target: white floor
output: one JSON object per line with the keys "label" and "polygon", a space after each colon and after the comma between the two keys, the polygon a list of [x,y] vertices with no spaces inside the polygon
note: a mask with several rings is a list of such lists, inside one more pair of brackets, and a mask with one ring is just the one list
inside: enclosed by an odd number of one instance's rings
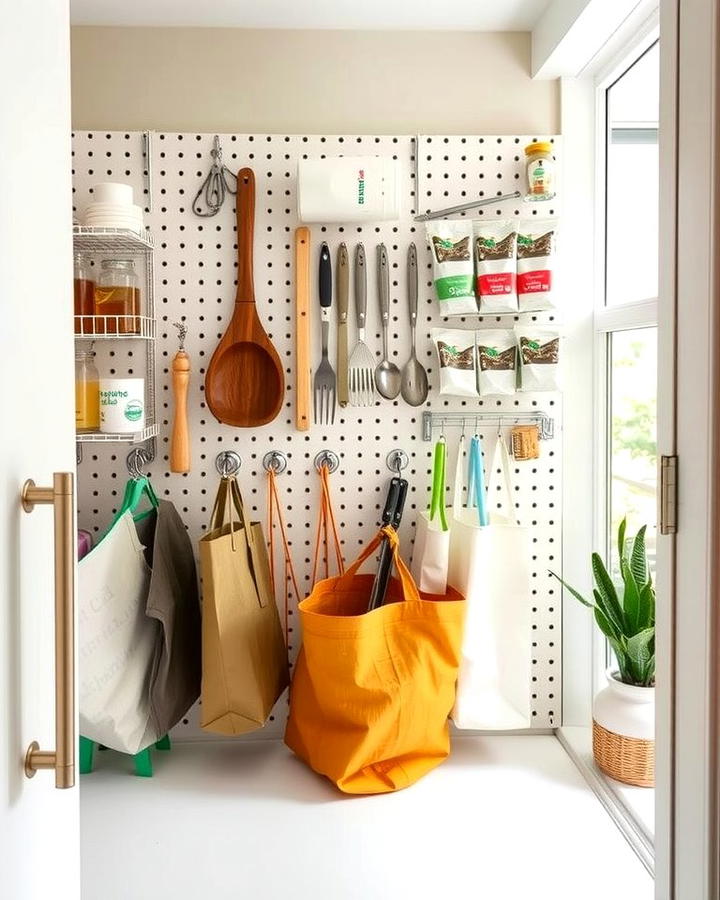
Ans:
{"label": "white floor", "polygon": [[111,753],[100,754],[98,771],[81,779],[83,900],[418,900],[445,897],[485,900],[607,900],[612,897],[652,900],[654,883],[553,736],[498,737],[457,739],[451,759],[415,786],[392,796],[347,798],[305,768],[279,742],[176,744],[170,753],[155,753],[155,777],[147,780],[130,775],[126,759]]}

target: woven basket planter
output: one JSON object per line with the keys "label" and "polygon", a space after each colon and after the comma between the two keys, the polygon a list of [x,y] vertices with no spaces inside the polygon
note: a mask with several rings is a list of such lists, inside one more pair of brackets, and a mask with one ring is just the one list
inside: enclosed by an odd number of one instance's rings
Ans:
{"label": "woven basket planter", "polygon": [[607,775],[626,784],[643,787],[653,787],[655,772],[654,715],[654,688],[640,687],[621,683],[615,673],[607,672],[608,685],[596,696],[593,706],[593,754],[598,767]]}
{"label": "woven basket planter", "polygon": [[655,741],[627,737],[610,731],[593,721],[593,754],[598,767],[606,774],[614,779],[630,785],[642,787],[653,787],[655,780]]}

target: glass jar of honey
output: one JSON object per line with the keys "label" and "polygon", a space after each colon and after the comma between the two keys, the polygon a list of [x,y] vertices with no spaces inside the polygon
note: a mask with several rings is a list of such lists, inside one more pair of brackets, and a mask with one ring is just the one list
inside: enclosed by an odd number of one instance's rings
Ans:
{"label": "glass jar of honey", "polygon": [[75,397],[76,433],[85,433],[98,431],[100,423],[99,388],[99,374],[94,361],[95,354],[92,348],[77,347],[75,353]]}
{"label": "glass jar of honey", "polygon": [[95,287],[90,260],[82,254],[74,254],[74,330],[76,335],[92,335],[94,331],[94,295]]}
{"label": "glass jar of honey", "polygon": [[535,141],[525,147],[527,180],[528,184],[528,192],[524,200],[533,201],[543,201],[552,199],[555,195],[553,146],[551,142]]}
{"label": "glass jar of honey", "polygon": [[140,323],[138,317],[140,313],[140,297],[139,280],[135,270],[133,260],[107,259],[102,261],[100,274],[97,280],[94,294],[95,334],[136,334],[140,332]]}

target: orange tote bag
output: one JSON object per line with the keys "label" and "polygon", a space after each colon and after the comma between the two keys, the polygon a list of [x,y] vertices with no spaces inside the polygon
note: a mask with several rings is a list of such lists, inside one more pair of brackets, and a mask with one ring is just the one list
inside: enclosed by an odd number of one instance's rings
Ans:
{"label": "orange tote bag", "polygon": [[[315,771],[324,775],[349,795],[391,792],[411,785],[449,756],[448,716],[454,704],[461,649],[465,602],[456,591],[441,596],[420,594],[407,568],[399,555],[397,533],[391,529],[382,529],[345,573],[319,582],[299,607],[304,642],[295,668],[290,695],[290,712],[285,737],[286,744]],[[391,579],[385,605],[366,613],[374,576],[357,574],[364,561],[374,554],[385,534],[391,542],[397,578]]]}

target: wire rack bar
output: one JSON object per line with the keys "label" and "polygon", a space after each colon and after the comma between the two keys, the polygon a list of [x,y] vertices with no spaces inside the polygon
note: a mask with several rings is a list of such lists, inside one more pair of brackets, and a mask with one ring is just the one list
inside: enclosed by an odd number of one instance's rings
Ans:
{"label": "wire rack bar", "polygon": [[555,421],[550,415],[541,411],[512,413],[508,412],[446,413],[424,411],[422,420],[423,428],[422,435],[424,441],[431,441],[433,429],[443,429],[453,427],[463,427],[469,430],[474,428],[482,423],[483,428],[498,424],[502,426],[515,425],[536,424],[539,428],[540,438],[544,440],[554,439],[555,433]]}
{"label": "wire rack bar", "polygon": [[152,424],[145,427],[142,431],[134,433],[104,433],[98,432],[78,433],[75,440],[79,443],[103,443],[112,442],[139,443],[148,440],[157,436],[158,432],[158,424]]}
{"label": "wire rack bar", "polygon": [[112,228],[100,228],[87,226],[73,225],[73,244],[75,252],[98,253],[108,253],[115,254],[119,252],[135,255],[143,255],[152,251],[154,247],[154,241],[151,233],[147,229],[140,233],[128,229]]}
{"label": "wire rack bar", "polygon": [[74,338],[84,340],[154,340],[156,336],[156,322],[154,317],[135,315],[122,315],[102,316],[76,315],[74,318],[75,326]]}

